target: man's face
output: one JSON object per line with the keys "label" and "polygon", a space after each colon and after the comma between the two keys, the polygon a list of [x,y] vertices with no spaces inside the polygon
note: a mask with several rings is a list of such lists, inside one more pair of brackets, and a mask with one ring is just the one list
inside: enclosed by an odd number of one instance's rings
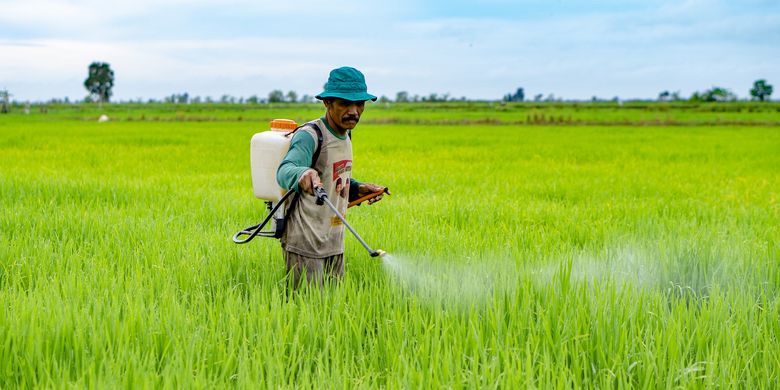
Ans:
{"label": "man's face", "polygon": [[336,126],[338,130],[344,131],[353,129],[359,121],[365,105],[365,101],[351,101],[338,98],[325,100],[325,105],[329,116]]}

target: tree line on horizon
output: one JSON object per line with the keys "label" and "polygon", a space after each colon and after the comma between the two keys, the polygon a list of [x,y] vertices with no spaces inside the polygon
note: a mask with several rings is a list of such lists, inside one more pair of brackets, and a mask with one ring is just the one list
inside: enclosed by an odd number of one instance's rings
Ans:
{"label": "tree line on horizon", "polygon": [[[728,89],[716,86],[706,90],[693,92],[691,96],[687,98],[682,97],[679,91],[673,92],[666,90],[659,93],[657,100],[663,102],[680,101],[703,102],[717,102],[738,101],[737,95]],[[766,79],[760,79],[755,81],[749,92],[751,96],[751,100],[758,101],[769,101],[773,91],[773,86],[767,83]],[[520,87],[515,92],[504,95],[502,101],[509,102],[521,102],[525,101],[524,89]],[[560,101],[551,94],[546,97],[542,94],[536,94],[533,99],[534,102],[552,101]],[[595,102],[607,100],[593,96],[590,100]],[[611,99],[611,101],[619,101],[618,96]]]}
{"label": "tree line on horizon", "polygon": [[[187,92],[169,95],[161,100],[149,99],[145,103],[197,104],[204,103],[243,104],[292,103],[311,103],[316,101],[314,96],[306,94],[300,96],[294,91],[285,92],[279,89],[270,91],[267,97],[261,97],[254,95],[247,98],[233,96],[224,94],[217,100],[210,97],[190,96]],[[100,104],[109,102],[113,92],[114,80],[114,73],[109,64],[104,62],[92,62],[88,68],[88,75],[84,82],[84,86],[88,93],[82,102],[87,103],[96,102]],[[720,87],[713,87],[702,92],[697,91],[687,98],[682,97],[679,91],[673,92],[665,90],[658,94],[657,101],[666,102],[681,101],[702,102],[725,102],[738,100],[737,95],[728,89]],[[469,101],[465,96],[458,98],[453,97],[448,93],[443,94],[433,93],[426,95],[411,95],[406,91],[399,91],[393,100],[384,95],[378,98],[378,102],[396,102],[403,103],[428,102]],[[524,88],[518,87],[515,92],[504,95],[499,101],[504,102],[522,102],[526,101],[541,102],[559,102],[564,100],[551,95],[536,94],[531,100],[526,100]],[[749,92],[752,100],[757,101],[769,101],[773,92],[773,87],[764,78],[755,81]],[[0,113],[7,113],[13,103],[10,99],[12,95],[6,90],[0,90]],[[48,103],[61,104],[79,103],[79,101],[71,102],[67,97],[63,99],[51,99]],[[617,96],[610,99],[603,99],[593,96],[590,100],[594,102],[609,101],[621,101]]]}

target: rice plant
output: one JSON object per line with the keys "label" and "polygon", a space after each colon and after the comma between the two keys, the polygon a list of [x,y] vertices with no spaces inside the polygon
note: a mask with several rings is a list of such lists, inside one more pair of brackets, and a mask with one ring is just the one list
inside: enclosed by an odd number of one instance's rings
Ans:
{"label": "rice plant", "polygon": [[[513,124],[457,125],[371,122],[369,107],[367,121],[353,133],[355,177],[388,185],[394,194],[376,205],[350,209],[347,218],[368,242],[391,253],[383,262],[368,256],[354,238],[347,237],[347,275],[340,284],[287,296],[281,249],[276,241],[261,238],[243,247],[232,244],[230,235],[264,217],[263,203],[251,197],[248,140],[264,123],[239,121],[137,121],[87,122],[77,118],[0,118],[0,388],[56,387],[421,388],[623,388],[716,387],[773,388],[778,382],[780,321],[778,254],[780,250],[780,134],[773,126],[596,126]],[[479,116],[453,107],[452,115]]]}

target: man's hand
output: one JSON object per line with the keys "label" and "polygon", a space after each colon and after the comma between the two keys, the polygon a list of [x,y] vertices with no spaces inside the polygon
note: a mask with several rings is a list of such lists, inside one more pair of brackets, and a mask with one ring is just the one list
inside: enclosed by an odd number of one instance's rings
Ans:
{"label": "man's hand", "polygon": [[[361,198],[367,195],[378,192],[383,191],[386,187],[370,183],[361,183],[358,188],[358,198]],[[380,192],[380,194],[368,200],[368,204],[372,204],[382,199],[384,194]]]}
{"label": "man's hand", "polygon": [[322,187],[321,180],[316,170],[312,169],[309,169],[301,176],[298,182],[299,188],[301,191],[309,194],[314,195],[314,187]]}

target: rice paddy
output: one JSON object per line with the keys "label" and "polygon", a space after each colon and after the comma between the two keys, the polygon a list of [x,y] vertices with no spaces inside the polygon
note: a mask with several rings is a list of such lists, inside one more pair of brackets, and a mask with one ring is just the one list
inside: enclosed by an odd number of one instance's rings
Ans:
{"label": "rice paddy", "polygon": [[231,108],[108,106],[111,122],[97,123],[93,108],[53,108],[47,111],[0,116],[0,388],[54,387],[303,388],[695,388],[714,387],[773,388],[780,380],[780,267],[780,115],[775,104],[728,103],[700,107],[653,105],[637,108],[602,105],[369,105],[354,135],[354,177],[388,186],[393,194],[377,204],[349,209],[347,219],[370,245],[392,254],[383,261],[371,258],[352,236],[346,237],[346,277],[338,284],[288,297],[285,290],[284,262],[278,241],[262,238],[241,246],[229,239],[239,229],[256,223],[266,214],[262,201],[253,198],[249,170],[249,139],[273,117],[289,117],[301,121],[321,115],[319,106],[281,106],[236,112]]}

